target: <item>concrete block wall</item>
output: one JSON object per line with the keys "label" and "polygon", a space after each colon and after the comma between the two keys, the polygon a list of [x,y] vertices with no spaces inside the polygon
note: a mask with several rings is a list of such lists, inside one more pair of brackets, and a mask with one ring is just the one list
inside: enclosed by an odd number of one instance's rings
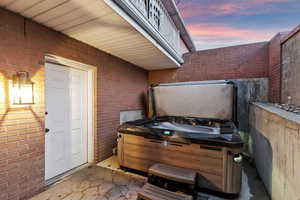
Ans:
{"label": "concrete block wall", "polygon": [[290,95],[291,99],[291,103],[295,105],[300,106],[300,88],[299,90],[300,82],[300,25],[295,29],[290,33],[290,34],[286,36],[282,45],[282,102],[285,103],[289,103],[288,98]]}
{"label": "concrete block wall", "polygon": [[[56,32],[13,13],[0,8],[0,129],[0,200],[15,200],[26,199],[41,190],[44,185],[44,119],[45,106],[44,91],[44,58],[45,54],[52,54],[95,66],[98,67],[97,96],[97,125],[98,129],[95,139],[95,161],[103,160],[112,154],[112,148],[115,144],[116,130],[119,124],[120,116],[120,110],[135,110],[144,108],[144,98],[148,85],[148,72],[129,63],[75,40]],[[35,98],[36,104],[30,107],[20,108],[21,107],[13,108],[9,105],[8,94],[8,88],[9,80],[16,71],[28,71],[32,79],[35,83]]]}
{"label": "concrete block wall", "polygon": [[256,103],[251,106],[250,119],[250,129],[252,141],[253,156],[260,176],[262,179],[270,195],[273,200],[281,200],[285,199],[292,200],[298,200],[300,196],[299,186],[300,174],[300,126],[300,119],[299,115],[281,110],[268,104]]}

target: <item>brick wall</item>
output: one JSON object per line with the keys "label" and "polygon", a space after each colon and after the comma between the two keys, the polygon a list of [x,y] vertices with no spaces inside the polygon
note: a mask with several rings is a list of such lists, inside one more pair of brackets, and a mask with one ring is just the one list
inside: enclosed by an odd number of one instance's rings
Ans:
{"label": "brick wall", "polygon": [[[98,127],[95,153],[98,160],[106,158],[111,154],[111,148],[115,145],[116,129],[119,123],[119,111],[129,109],[139,109],[143,108],[143,95],[148,85],[148,73],[140,68],[105,53],[87,45],[56,32],[8,11],[0,9],[0,113],[0,200],[25,199],[43,188],[44,182],[44,100],[44,55],[48,53],[63,57],[98,67],[98,89],[97,93],[98,105]],[[32,79],[35,83],[35,96],[36,104],[31,107],[18,108],[13,108],[8,105],[8,88],[9,80],[16,71],[29,71]]]}
{"label": "brick wall", "polygon": [[112,155],[112,149],[116,144],[117,135],[116,134],[116,129],[120,124],[120,110],[139,109],[144,109],[146,96],[146,90],[148,86],[148,73],[138,68],[134,67],[128,63],[122,62],[118,59],[109,56],[105,56],[105,61],[100,70],[101,78],[98,88],[100,94],[102,94],[98,103],[100,103],[100,112],[98,128],[100,133],[98,138],[99,144],[99,159],[102,160]]}
{"label": "brick wall", "polygon": [[281,41],[285,34],[283,33],[279,33],[276,35],[270,40],[269,45],[269,101],[274,103],[278,103],[280,102],[281,90],[281,63],[280,59],[281,55]]}
{"label": "brick wall", "polygon": [[213,80],[230,79],[253,78],[268,77],[268,66],[269,62],[268,47],[268,42],[258,43],[229,47],[207,50],[200,51],[185,55],[185,63],[179,70],[167,70],[153,71],[149,73],[149,83],[167,82],[190,81]]}

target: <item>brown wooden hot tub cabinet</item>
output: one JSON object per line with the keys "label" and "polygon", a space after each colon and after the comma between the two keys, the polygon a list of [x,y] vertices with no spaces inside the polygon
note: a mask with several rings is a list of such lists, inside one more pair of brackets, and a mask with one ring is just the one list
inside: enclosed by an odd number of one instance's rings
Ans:
{"label": "brown wooden hot tub cabinet", "polygon": [[158,163],[181,167],[191,169],[198,173],[197,185],[201,188],[204,188],[228,194],[239,194],[241,186],[241,156],[243,141],[238,133],[237,124],[237,87],[232,81],[205,81],[204,82],[168,83],[164,84],[152,85],[149,91],[149,109],[148,118],[124,123],[118,129],[118,152],[120,166],[146,172],[152,165]]}
{"label": "brown wooden hot tub cabinet", "polygon": [[235,194],[240,192],[241,182],[241,167],[239,163],[234,162],[234,156],[242,152],[242,148],[234,148],[201,144],[186,144],[174,142],[168,142],[156,139],[149,139],[141,136],[119,133],[118,140],[118,159],[121,166],[147,172],[150,167],[156,163],[161,163],[192,169],[198,172],[199,177],[198,180],[198,185],[211,189],[226,193],[230,193]]}

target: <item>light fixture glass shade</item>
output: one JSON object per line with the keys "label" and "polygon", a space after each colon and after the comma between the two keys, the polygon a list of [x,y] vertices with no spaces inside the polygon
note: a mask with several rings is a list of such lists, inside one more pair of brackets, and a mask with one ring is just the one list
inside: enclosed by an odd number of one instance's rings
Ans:
{"label": "light fixture glass shade", "polygon": [[21,105],[26,104],[34,104],[34,83],[29,79],[29,75],[28,72],[18,72],[17,74],[13,76],[13,104]]}

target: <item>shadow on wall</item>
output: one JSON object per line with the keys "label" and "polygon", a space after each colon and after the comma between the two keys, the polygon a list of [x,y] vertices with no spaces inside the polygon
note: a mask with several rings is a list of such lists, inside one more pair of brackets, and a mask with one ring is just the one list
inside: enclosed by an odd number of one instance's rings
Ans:
{"label": "shadow on wall", "polygon": [[249,151],[249,135],[250,129],[249,120],[250,106],[251,102],[267,102],[268,100],[268,79],[266,78],[255,78],[251,79],[234,79],[229,81],[233,81],[236,85],[238,89],[237,106],[237,118],[239,131],[242,137],[245,144],[244,147],[244,151],[247,152]]}
{"label": "shadow on wall", "polygon": [[264,182],[265,187],[266,187],[269,194],[272,194],[272,184],[273,164],[273,150],[271,144],[267,138],[253,126],[250,126],[251,140],[251,144],[252,154],[254,158],[257,171],[261,178]]}
{"label": "shadow on wall", "polygon": [[251,112],[250,117],[253,154],[257,169],[272,199],[277,200],[285,199],[298,200],[300,195],[299,187],[300,173],[299,168],[300,164],[299,160],[300,156],[300,140],[299,133],[300,127],[299,120],[295,113],[288,113],[269,104],[255,103],[251,107]]}

